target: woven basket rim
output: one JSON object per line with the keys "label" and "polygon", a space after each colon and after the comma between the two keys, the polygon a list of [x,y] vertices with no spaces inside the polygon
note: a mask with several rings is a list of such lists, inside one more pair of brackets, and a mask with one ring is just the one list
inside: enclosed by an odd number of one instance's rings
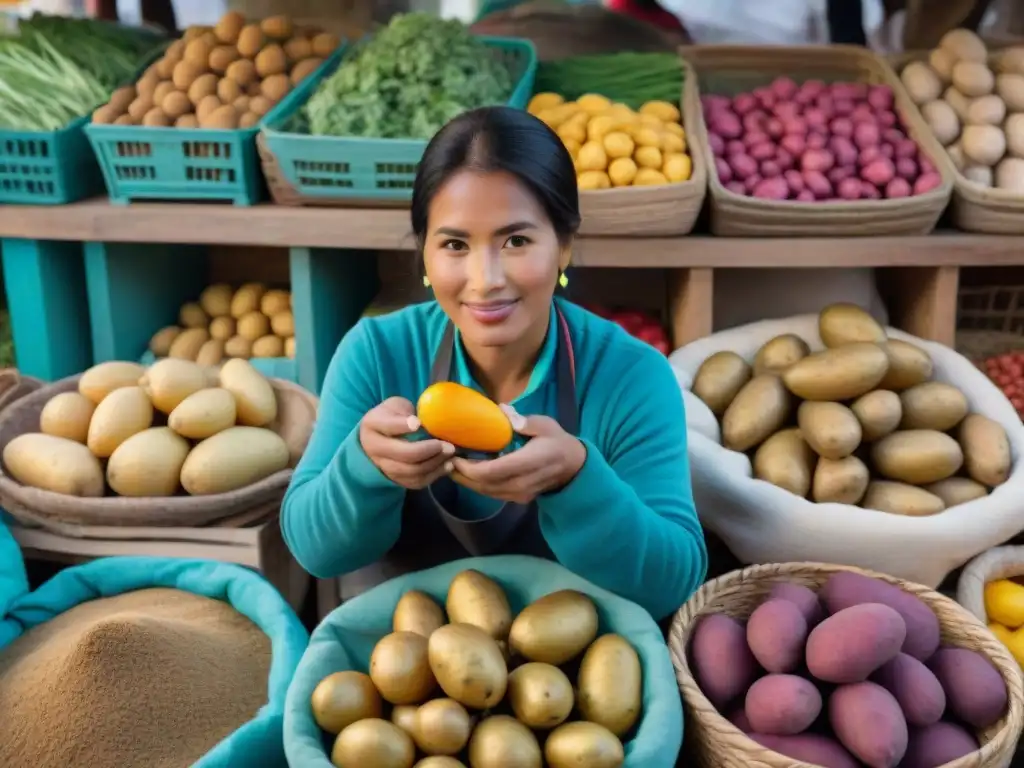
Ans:
{"label": "woven basket rim", "polygon": [[[690,668],[687,650],[691,634],[708,603],[726,589],[748,584],[772,584],[797,575],[823,578],[839,572],[857,573],[887,582],[921,599],[938,614],[937,607],[953,615],[958,625],[969,627],[985,640],[984,653],[1000,673],[1007,687],[1008,705],[1006,715],[989,731],[993,736],[976,752],[947,764],[942,768],[976,768],[1008,764],[1008,759],[1014,752],[1024,724],[1024,679],[1020,668],[1009,652],[976,617],[953,600],[925,586],[867,569],[826,563],[803,562],[795,563],[753,565],[727,573],[702,585],[674,615],[669,631],[668,646],[684,702],[684,710],[693,710],[714,723],[715,728],[729,735],[731,744],[716,746],[748,762],[771,768],[791,768],[806,764],[766,748],[753,741],[716,710],[700,689]],[[940,626],[948,624],[951,618],[939,615]],[[693,728],[704,729],[695,719],[691,718]]]}
{"label": "woven basket rim", "polygon": [[[974,558],[965,565],[958,580],[957,589],[957,601],[970,613],[983,623],[988,623],[984,596],[985,586],[988,580],[1024,576],[1024,546],[1016,545],[1004,545],[989,549]],[[1012,561],[1007,568],[997,567],[1005,555]],[[993,574],[994,570],[999,572],[997,576]]]}

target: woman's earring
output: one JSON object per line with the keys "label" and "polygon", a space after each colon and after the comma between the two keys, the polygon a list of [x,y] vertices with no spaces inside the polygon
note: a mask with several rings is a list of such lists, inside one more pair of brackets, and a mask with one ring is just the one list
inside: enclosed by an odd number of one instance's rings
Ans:
{"label": "woman's earring", "polygon": [[569,280],[564,270],[560,275],[558,282],[560,286],[564,289],[568,286]]}
{"label": "woman's earring", "polygon": [[429,288],[431,284],[429,279],[425,274],[422,279],[423,285],[425,287]]}

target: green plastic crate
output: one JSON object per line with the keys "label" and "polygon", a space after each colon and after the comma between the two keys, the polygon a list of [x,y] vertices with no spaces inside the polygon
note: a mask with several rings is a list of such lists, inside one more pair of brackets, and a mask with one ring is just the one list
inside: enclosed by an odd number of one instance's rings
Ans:
{"label": "green plastic crate", "polygon": [[[261,125],[268,174],[272,196],[280,203],[294,203],[295,194],[279,195],[270,168],[281,174],[285,183],[304,201],[322,204],[332,200],[341,204],[354,201],[405,201],[410,200],[417,167],[428,142],[424,140],[412,140],[334,137],[290,133],[286,131],[296,113],[300,110],[322,81],[336,70],[345,55],[345,47],[336,52],[312,75],[268,113]],[[507,103],[511,106],[525,108],[531,96],[537,65],[536,51],[531,41],[511,38],[481,37],[482,41],[506,61],[518,81]]]}
{"label": "green plastic crate", "polygon": [[30,131],[0,130],[0,203],[15,204],[57,205],[69,203],[101,193],[103,189],[103,176],[83,130],[90,117],[81,117],[61,129],[53,131]]}

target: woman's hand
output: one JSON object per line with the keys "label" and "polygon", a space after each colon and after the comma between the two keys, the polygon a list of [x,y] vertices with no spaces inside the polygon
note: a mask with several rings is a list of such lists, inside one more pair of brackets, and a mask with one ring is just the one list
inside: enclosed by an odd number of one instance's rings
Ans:
{"label": "woman's hand", "polygon": [[509,406],[502,405],[516,432],[531,438],[522,448],[493,460],[479,461],[457,458],[452,461],[454,466],[453,479],[478,493],[495,499],[523,504],[531,503],[538,495],[558,489],[568,484],[577,474],[586,460],[586,448],[577,438],[564,431],[556,421],[546,416],[522,417]]}
{"label": "woman's hand", "polygon": [[366,413],[359,425],[359,439],[365,453],[384,475],[397,484],[407,489],[416,490],[424,488],[451,471],[450,460],[455,451],[454,446],[449,443],[434,439],[415,441],[406,440],[404,436],[414,433],[421,427],[413,404],[404,398],[393,397],[386,400]]}

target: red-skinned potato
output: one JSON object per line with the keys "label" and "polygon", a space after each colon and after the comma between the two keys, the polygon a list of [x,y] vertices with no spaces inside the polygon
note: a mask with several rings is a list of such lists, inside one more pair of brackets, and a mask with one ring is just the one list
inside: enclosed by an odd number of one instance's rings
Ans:
{"label": "red-skinned potato", "polygon": [[695,677],[703,693],[720,712],[731,701],[745,692],[759,673],[758,665],[747,644],[745,626],[725,614],[712,614],[702,618],[695,629],[691,643],[691,652]]}
{"label": "red-skinned potato", "polygon": [[829,721],[839,741],[857,758],[871,768],[894,768],[899,765],[908,747],[908,727],[898,704],[894,697],[878,684],[868,682],[839,686],[830,696],[828,705]]}

